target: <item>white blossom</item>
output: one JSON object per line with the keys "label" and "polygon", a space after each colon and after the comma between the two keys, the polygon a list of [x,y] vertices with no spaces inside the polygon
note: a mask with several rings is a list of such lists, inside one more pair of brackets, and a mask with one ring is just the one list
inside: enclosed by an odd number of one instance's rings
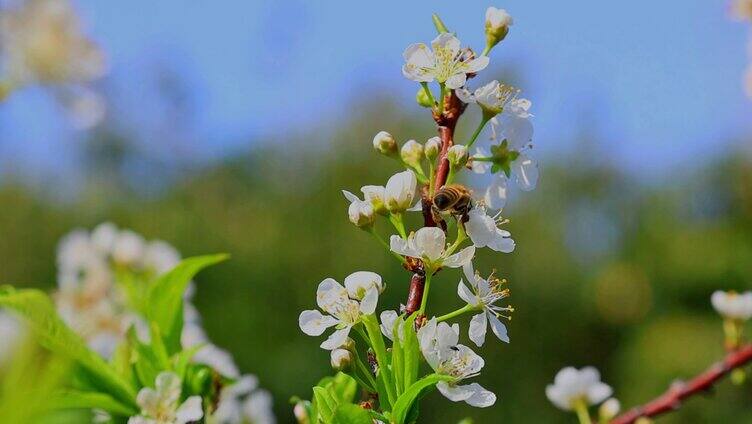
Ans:
{"label": "white blossom", "polygon": [[466,232],[476,248],[488,247],[493,250],[504,253],[511,253],[515,248],[515,243],[511,236],[510,232],[499,228],[499,214],[493,217],[488,215],[483,207],[477,205],[468,212],[468,221],[464,224]]}
{"label": "white blossom", "polygon": [[270,394],[265,390],[258,388],[258,379],[252,375],[244,375],[233,384],[225,387],[221,391],[217,408],[208,422],[219,424],[237,424],[241,423],[258,424],[274,424],[276,420],[272,411],[272,399]]}
{"label": "white blossom", "polygon": [[370,227],[373,223],[375,219],[375,213],[374,208],[371,202],[362,200],[349,191],[343,190],[342,192],[346,199],[351,202],[348,208],[348,217],[351,223],[361,228]]}
{"label": "white blossom", "polygon": [[[399,315],[396,311],[390,310],[385,310],[380,315],[380,320],[381,322],[380,327],[382,334],[390,340],[394,341],[394,326],[397,321]],[[400,327],[398,330],[398,335],[400,336],[400,340],[402,340],[402,330]]]}
{"label": "white blossom", "polygon": [[190,348],[202,344],[203,346],[193,355],[192,362],[207,365],[222,375],[229,378],[239,378],[240,372],[231,354],[227,351],[210,342],[204,331],[199,325],[189,323],[185,325],[181,334],[181,343],[184,348]]}
{"label": "white blossom", "polygon": [[0,16],[0,38],[3,42],[0,50],[1,60],[8,78],[17,83],[41,82],[46,83],[83,83],[100,77],[106,72],[106,62],[103,54],[95,44],[84,35],[79,21],[74,10],[68,1],[60,0],[28,0],[21,3],[21,7],[5,9]]}
{"label": "white blossom", "polygon": [[190,396],[181,404],[179,403],[182,389],[182,382],[177,374],[170,372],[162,372],[156,377],[155,388],[146,387],[140,390],[137,396],[137,402],[141,410],[140,415],[129,418],[128,424],[186,424],[190,422],[197,421],[203,417],[202,400],[200,396]]}
{"label": "white blossom", "polygon": [[113,260],[118,263],[126,265],[137,266],[141,264],[145,250],[145,241],[142,236],[130,230],[122,230],[118,235],[114,243],[112,253]]}
{"label": "white blossom", "polygon": [[393,252],[406,256],[416,258],[422,260],[426,269],[435,270],[441,267],[459,268],[470,262],[474,256],[475,250],[475,246],[469,246],[454,254],[446,250],[446,235],[442,230],[436,227],[424,227],[415,232],[411,233],[406,240],[396,235],[392,235],[390,239],[390,247]]}
{"label": "white blossom", "polygon": [[514,87],[500,83],[495,80],[477,89],[472,93],[465,88],[459,89],[456,92],[458,98],[466,103],[473,103],[477,104],[490,116],[494,116],[502,112],[506,106],[514,103],[520,90]]}
{"label": "white blossom", "polygon": [[411,80],[419,82],[429,82],[436,81],[451,89],[456,89],[464,86],[468,74],[478,72],[488,66],[489,60],[486,56],[471,59],[460,49],[460,41],[453,35],[449,33],[442,33],[433,40],[430,49],[423,43],[412,44],[404,51],[403,56],[406,62],[402,69],[403,75]]}
{"label": "white blossom", "polygon": [[159,275],[168,272],[178,265],[181,259],[180,253],[170,244],[161,240],[148,241],[144,253],[143,262],[145,266],[153,270]]}
{"label": "white blossom", "polygon": [[610,398],[602,403],[599,409],[599,416],[603,421],[607,422],[616,416],[620,412],[621,406],[620,402],[615,398]]}
{"label": "white blossom", "polygon": [[597,369],[593,367],[586,367],[579,370],[572,367],[566,367],[558,372],[555,378],[554,384],[546,386],[546,395],[551,402],[560,409],[569,411],[574,409],[578,402],[583,402],[588,405],[595,405],[600,403],[610,397],[613,391],[611,387],[600,381],[600,375]]}
{"label": "white blossom", "polygon": [[374,314],[378,300],[379,290],[375,285],[368,288],[361,300],[352,297],[348,294],[348,290],[332,278],[327,278],[319,284],[317,292],[317,303],[320,309],[329,315],[324,315],[318,310],[307,310],[302,312],[299,317],[299,326],[304,333],[311,336],[319,336],[328,328],[335,326],[335,331],[320,345],[323,349],[332,350],[342,346],[346,341],[353,326],[361,321],[363,315]]}
{"label": "white blossom", "polygon": [[497,32],[506,29],[513,24],[513,19],[506,10],[497,8],[492,6],[486,10],[485,19],[485,26],[487,31],[492,31]]}
{"label": "white blossom", "polygon": [[384,202],[388,210],[393,213],[401,213],[411,208],[415,194],[417,185],[417,178],[411,169],[398,173],[389,178],[385,187],[384,198]]}
{"label": "white blossom", "polygon": [[473,270],[472,263],[469,263],[462,268],[470,285],[469,289],[461,279],[458,285],[458,294],[461,299],[480,311],[471,320],[469,328],[469,338],[479,347],[484,344],[488,325],[499,340],[509,343],[509,339],[506,327],[498,318],[510,318],[501,314],[503,312],[512,312],[513,308],[509,306],[500,306],[495,303],[509,297],[509,290],[501,287],[502,282],[492,276],[487,279],[483,278]]}
{"label": "white blossom", "polygon": [[465,385],[459,385],[461,381],[478,375],[484,365],[484,360],[467,346],[458,344],[459,334],[459,327],[437,322],[434,318],[418,331],[418,337],[422,353],[428,363],[437,374],[450,376],[454,379],[448,382],[444,381],[438,383],[437,388],[444,396],[453,401],[458,402],[463,401],[474,407],[487,407],[493,405],[496,400],[496,395],[476,383]]}
{"label": "white blossom", "polygon": [[721,291],[715,291],[711,297],[711,302],[716,311],[725,318],[743,321],[749,320],[752,315],[752,291],[748,291],[740,294],[732,291],[727,292]]}
{"label": "white blossom", "polygon": [[505,206],[507,195],[507,180],[511,179],[524,191],[534,190],[539,176],[538,163],[527,154],[532,146],[533,127],[530,118],[529,110],[531,103],[525,99],[516,99],[507,104],[502,112],[490,120],[491,126],[492,139],[496,144],[490,148],[482,147],[477,148],[474,158],[490,158],[490,160],[472,160],[472,170],[477,173],[485,173],[494,169],[494,164],[498,165],[500,169],[495,170],[494,178],[485,191],[484,198],[485,204],[492,209],[500,209]]}

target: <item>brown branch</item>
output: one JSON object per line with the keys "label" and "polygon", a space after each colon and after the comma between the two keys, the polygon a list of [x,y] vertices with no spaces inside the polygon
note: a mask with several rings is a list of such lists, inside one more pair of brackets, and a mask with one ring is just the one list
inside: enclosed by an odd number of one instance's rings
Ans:
{"label": "brown branch", "polygon": [[[464,111],[466,105],[458,99],[452,90],[445,98],[444,113],[440,115],[435,111],[433,116],[438,128],[438,132],[442,143],[435,175],[435,187],[440,188],[446,181],[449,170],[449,162],[447,158],[447,152],[453,144],[454,131],[459,118]],[[422,264],[418,264],[408,261],[405,268],[413,272],[410,283],[405,309],[405,313],[409,315],[418,310],[422,302],[423,293],[425,282],[425,275],[422,268]],[[433,219],[431,211],[432,200],[426,186],[421,189],[422,209],[425,227],[434,227],[438,225]]]}
{"label": "brown branch", "polygon": [[723,360],[714,364],[704,372],[686,382],[676,382],[663,394],[651,401],[641,406],[636,407],[612,420],[610,424],[631,424],[641,417],[653,417],[676,410],[681,406],[682,401],[692,396],[709,391],[716,383],[727,375],[733,370],[752,362],[752,344],[749,344],[727,354]]}

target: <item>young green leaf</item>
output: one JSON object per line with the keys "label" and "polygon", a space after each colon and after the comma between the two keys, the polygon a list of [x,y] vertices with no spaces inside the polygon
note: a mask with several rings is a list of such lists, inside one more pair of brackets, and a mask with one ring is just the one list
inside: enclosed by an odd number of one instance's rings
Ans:
{"label": "young green leaf", "polygon": [[395,424],[403,424],[407,423],[407,419],[408,413],[415,402],[421,398],[427,391],[441,381],[450,381],[454,379],[450,376],[435,374],[431,374],[419,380],[408,388],[396,401],[392,410],[392,417]]}
{"label": "young green leaf", "polygon": [[340,404],[335,411],[332,420],[332,424],[372,424],[373,420],[368,412],[364,409],[354,404]]}
{"label": "young green leaf", "polygon": [[421,355],[419,344],[416,333],[414,329],[415,321],[417,314],[412,314],[405,322],[402,327],[403,337],[402,346],[404,362],[404,368],[403,375],[404,377],[403,386],[405,390],[411,386],[417,381],[419,370]]}
{"label": "young green leaf", "polygon": [[130,407],[136,407],[135,399],[136,395],[135,389],[97,354],[89,349],[84,341],[66,325],[58,315],[52,303],[46,294],[38,290],[29,289],[23,290],[16,290],[10,287],[5,287],[0,290],[0,306],[5,306],[14,310],[24,317],[36,334],[41,345],[54,352],[72,360],[90,373],[99,389],[126,405]]}
{"label": "young green leaf", "polygon": [[163,335],[165,345],[169,354],[174,354],[180,350],[180,337],[183,325],[183,299],[184,293],[190,281],[198,272],[207,267],[228,259],[228,254],[215,254],[185,259],[172,270],[158,277],[151,285],[148,296],[148,318],[158,326]]}
{"label": "young green leaf", "polygon": [[66,390],[53,394],[50,398],[45,401],[47,405],[50,409],[101,409],[113,414],[127,417],[138,414],[137,408],[127,406],[108,395],[103,393],[93,392],[84,392],[72,390]]}

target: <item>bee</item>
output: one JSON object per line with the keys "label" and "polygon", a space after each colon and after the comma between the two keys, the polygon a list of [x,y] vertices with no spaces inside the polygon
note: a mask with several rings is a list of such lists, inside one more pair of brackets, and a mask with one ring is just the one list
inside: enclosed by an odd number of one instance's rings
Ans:
{"label": "bee", "polygon": [[469,189],[460,184],[451,184],[442,187],[433,195],[431,210],[434,221],[438,223],[443,222],[442,213],[448,213],[456,218],[460,222],[465,223],[468,219],[468,212],[473,208],[471,193]]}

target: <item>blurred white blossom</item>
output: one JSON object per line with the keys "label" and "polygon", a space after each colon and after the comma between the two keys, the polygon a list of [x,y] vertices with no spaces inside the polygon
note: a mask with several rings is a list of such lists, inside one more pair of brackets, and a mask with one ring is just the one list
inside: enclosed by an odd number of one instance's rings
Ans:
{"label": "blurred white blossom", "polygon": [[711,297],[711,302],[716,311],[725,318],[743,321],[749,320],[752,315],[752,292],[748,291],[740,294],[732,291],[727,292],[723,291],[715,291]]}
{"label": "blurred white blossom", "polygon": [[138,392],[137,402],[141,410],[140,416],[130,417],[127,424],[184,424],[200,420],[203,416],[202,400],[200,396],[190,396],[183,403],[179,403],[182,390],[182,383],[178,375],[171,372],[162,372],[156,377],[155,388],[145,387]]}
{"label": "blurred white blossom", "polygon": [[583,403],[586,405],[595,405],[601,403],[612,395],[612,388],[606,384],[600,381],[600,375],[597,369],[593,367],[585,367],[579,370],[572,367],[566,367],[558,372],[552,385],[548,385],[546,389],[546,395],[551,402],[560,409],[568,411],[574,410],[578,403]]}

